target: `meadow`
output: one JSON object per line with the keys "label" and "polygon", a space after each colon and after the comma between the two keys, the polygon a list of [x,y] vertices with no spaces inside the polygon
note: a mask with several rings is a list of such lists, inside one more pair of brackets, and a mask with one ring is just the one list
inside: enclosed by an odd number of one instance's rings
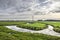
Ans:
{"label": "meadow", "polygon": [[19,32],[11,30],[3,26],[0,26],[0,40],[60,40],[60,37],[52,36],[43,34],[33,33],[28,33],[24,32],[26,33],[22,32]]}
{"label": "meadow", "polygon": [[22,21],[1,21],[0,24],[0,40],[60,40],[60,37],[59,37],[48,35],[43,34],[39,33],[41,34],[37,33],[32,33],[22,32],[18,32],[7,28],[4,26],[13,25],[17,25],[19,27],[33,30],[42,30],[48,27],[47,26],[47,25],[51,25],[55,28],[53,30],[57,32],[60,32],[60,22],[58,21],[36,21],[32,22]]}
{"label": "meadow", "polygon": [[41,21],[40,20],[41,23],[49,25],[51,25],[55,28],[53,30],[60,33],[60,21],[43,21],[45,22]]}
{"label": "meadow", "polygon": [[0,26],[4,26],[13,25],[17,25],[15,26],[28,29],[35,30],[41,30],[47,28],[47,25],[39,22],[33,22],[21,21],[12,21],[14,22],[10,21],[5,21],[3,22],[4,21],[0,22]]}

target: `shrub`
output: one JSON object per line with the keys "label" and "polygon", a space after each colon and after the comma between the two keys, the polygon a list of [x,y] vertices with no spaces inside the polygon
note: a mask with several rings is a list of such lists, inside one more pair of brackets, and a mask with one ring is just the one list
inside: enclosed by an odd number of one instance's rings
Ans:
{"label": "shrub", "polygon": [[54,28],[53,30],[59,33],[60,33],[60,28]]}

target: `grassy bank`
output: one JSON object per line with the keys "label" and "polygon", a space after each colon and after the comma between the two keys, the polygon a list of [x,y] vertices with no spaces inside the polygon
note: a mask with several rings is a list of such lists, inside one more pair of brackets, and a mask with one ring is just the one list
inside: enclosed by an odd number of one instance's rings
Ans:
{"label": "grassy bank", "polygon": [[17,27],[26,28],[26,29],[37,30],[41,30],[47,28],[46,24],[43,24],[39,22],[28,22],[24,21],[26,22],[22,21],[23,22],[18,21],[14,21],[8,22],[6,21],[2,22],[4,21],[0,22],[0,26],[4,26],[13,25],[17,25]]}
{"label": "grassy bank", "polygon": [[0,40],[60,40],[60,37],[53,36],[41,34],[35,33],[37,34],[32,33],[34,34],[28,33],[26,33],[14,31],[4,27],[5,26],[0,26]]}
{"label": "grassy bank", "polygon": [[54,28],[53,30],[60,33],[60,21],[43,21],[45,22],[41,21],[41,23],[52,25]]}
{"label": "grassy bank", "polygon": [[54,28],[53,30],[60,33],[60,21],[36,21],[32,22],[26,21],[9,21],[11,22],[7,21],[0,21],[0,26],[4,26],[11,25],[17,25],[17,27],[26,28],[26,29],[37,30],[41,30],[47,28],[47,25],[46,24],[52,25]]}

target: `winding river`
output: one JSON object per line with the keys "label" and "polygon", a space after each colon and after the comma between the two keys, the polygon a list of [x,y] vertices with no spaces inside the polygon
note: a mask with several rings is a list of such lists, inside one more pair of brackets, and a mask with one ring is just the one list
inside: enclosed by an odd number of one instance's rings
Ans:
{"label": "winding river", "polygon": [[37,31],[26,29],[15,26],[4,26],[12,30],[14,30],[20,32],[25,32],[36,33],[40,33],[49,35],[56,36],[60,37],[60,33],[58,33],[53,30],[53,26],[49,25],[48,24],[48,28],[41,30]]}

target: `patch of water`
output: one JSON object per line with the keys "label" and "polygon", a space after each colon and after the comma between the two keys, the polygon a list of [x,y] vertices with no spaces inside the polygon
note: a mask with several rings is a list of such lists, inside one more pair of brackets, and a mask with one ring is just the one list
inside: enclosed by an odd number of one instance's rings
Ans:
{"label": "patch of water", "polygon": [[60,33],[58,33],[53,30],[53,26],[49,25],[48,24],[48,28],[42,30],[36,31],[27,29],[16,27],[18,26],[4,26],[12,30],[13,30],[21,32],[25,32],[36,33],[40,33],[50,35],[55,36],[59,36],[60,38]]}

